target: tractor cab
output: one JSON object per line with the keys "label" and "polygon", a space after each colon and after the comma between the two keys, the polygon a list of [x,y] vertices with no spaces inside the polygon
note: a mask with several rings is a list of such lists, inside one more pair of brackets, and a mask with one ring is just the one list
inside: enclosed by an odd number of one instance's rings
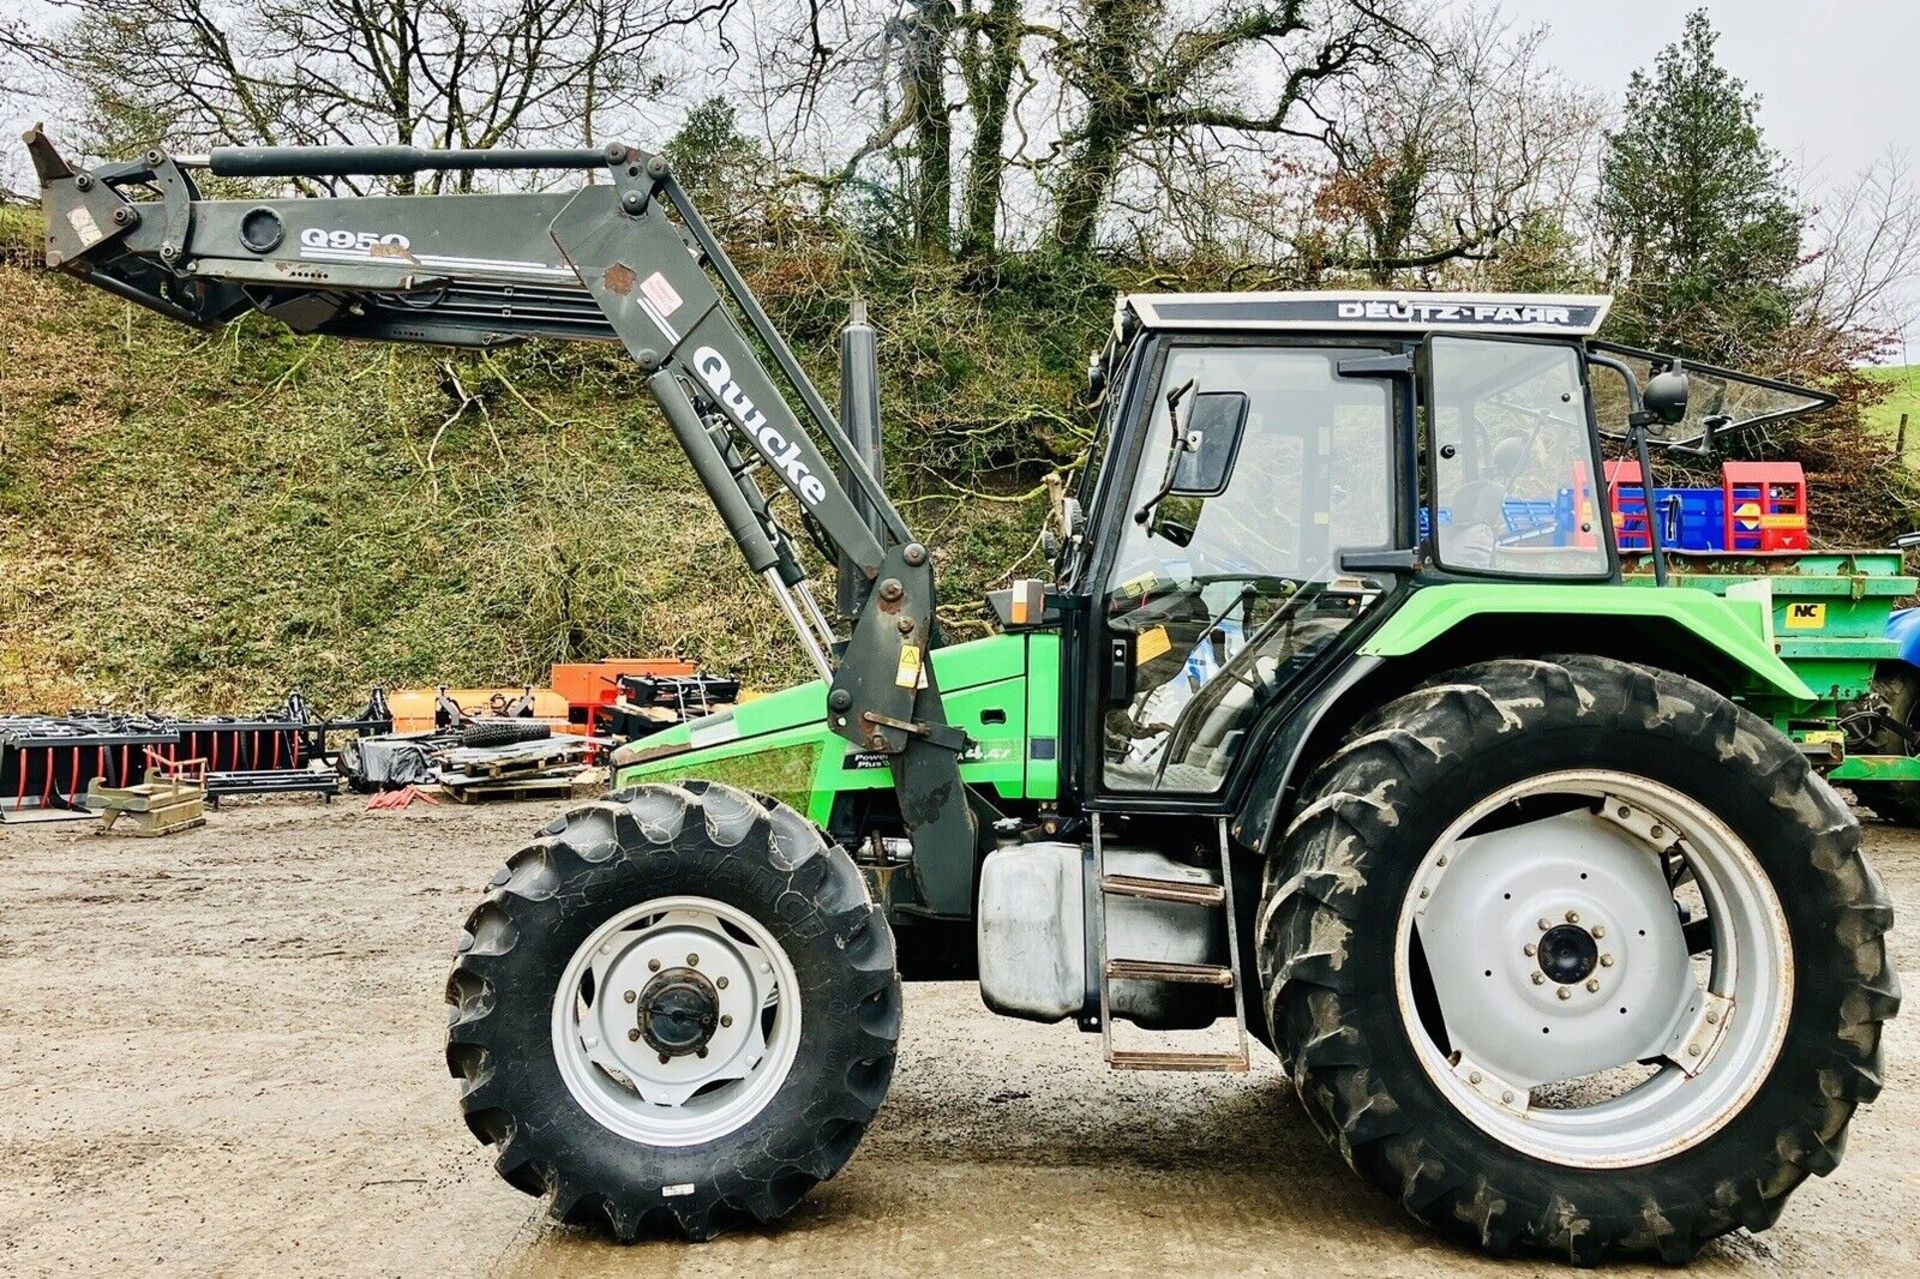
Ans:
{"label": "tractor cab", "polygon": [[1606,296],[1313,294],[1137,295],[1121,299],[1112,336],[1089,369],[1101,416],[1095,445],[1073,495],[1062,500],[1055,563],[1058,590],[1084,599],[1084,634],[1070,647],[1097,654],[1088,697],[1099,709],[1101,751],[1085,767],[1087,791],[1123,802],[1130,796],[1221,796],[1230,786],[1252,730],[1270,708],[1302,690],[1412,592],[1444,583],[1609,585],[1621,581],[1602,444],[1611,439],[1701,453],[1718,433],[1823,405],[1829,397],[1721,369],[1678,370],[1677,360],[1592,341],[1610,306]]}

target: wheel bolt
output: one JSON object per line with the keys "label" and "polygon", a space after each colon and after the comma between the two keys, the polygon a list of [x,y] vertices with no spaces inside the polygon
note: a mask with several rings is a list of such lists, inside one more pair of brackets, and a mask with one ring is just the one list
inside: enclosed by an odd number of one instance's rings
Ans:
{"label": "wheel bolt", "polygon": [[1709,1011],[1706,1015],[1705,1019],[1708,1024],[1717,1024],[1719,1019],[1717,1011]]}
{"label": "wheel bolt", "polygon": [[1546,979],[1544,973],[1536,972],[1532,974],[1532,983],[1536,985],[1543,985]]}
{"label": "wheel bolt", "polygon": [[639,1030],[637,1028],[628,1030],[627,1035],[630,1041],[638,1041],[642,1035]]}
{"label": "wheel bolt", "polygon": [[1611,968],[1614,964],[1614,957],[1610,954],[1604,954],[1599,957],[1599,962],[1602,967]]}
{"label": "wheel bolt", "polygon": [[649,971],[658,972],[661,967],[661,962],[657,959],[650,959],[648,962]]}
{"label": "wheel bolt", "polygon": [[637,998],[637,992],[633,990],[627,990],[624,995],[624,1002],[631,1004],[636,1002]]}
{"label": "wheel bolt", "polygon": [[1531,943],[1523,945],[1523,954],[1529,957],[1535,956],[1537,952],[1537,947]]}
{"label": "wheel bolt", "polygon": [[1650,828],[1650,835],[1653,840],[1658,841],[1663,840],[1666,833],[1661,825],[1655,825]]}
{"label": "wheel bolt", "polygon": [[1503,1090],[1501,1097],[1503,1103],[1509,1104],[1513,1102],[1515,1095],[1512,1090]]}
{"label": "wheel bolt", "polygon": [[733,1023],[733,1017],[730,1015],[722,1015],[720,1019],[720,1024],[723,1028],[730,1027]]}
{"label": "wheel bolt", "polygon": [[1597,992],[1600,988],[1600,984],[1597,978],[1589,978],[1585,984],[1585,989],[1590,992]]}
{"label": "wheel bolt", "polygon": [[1537,927],[1539,931],[1544,932],[1548,931],[1552,926],[1549,920],[1544,917],[1537,920]]}
{"label": "wheel bolt", "polygon": [[721,976],[716,979],[716,987],[719,989],[726,989],[729,984],[729,979],[725,976]]}
{"label": "wheel bolt", "polygon": [[696,1049],[696,1056],[703,1059],[708,1056],[708,1049],[704,1046]]}
{"label": "wheel bolt", "polygon": [[660,1053],[658,1056],[658,1062],[663,1065],[670,1063],[670,1056],[666,1053]]}
{"label": "wheel bolt", "polygon": [[1430,889],[1424,887],[1419,890],[1418,895],[1420,899],[1427,899],[1430,895]]}
{"label": "wheel bolt", "polygon": [[1606,934],[1606,930],[1604,925],[1596,925],[1591,928],[1590,933],[1596,940],[1604,938]]}
{"label": "wheel bolt", "polygon": [[698,955],[690,952],[687,958],[687,963],[690,967],[697,966],[699,961]]}
{"label": "wheel bolt", "polygon": [[1571,999],[1571,992],[1569,988],[1562,986],[1557,989],[1557,997],[1563,1001]]}
{"label": "wheel bolt", "polygon": [[1580,920],[1579,912],[1570,910],[1565,915],[1566,922],[1570,924],[1578,924]]}
{"label": "wheel bolt", "polygon": [[1482,1082],[1482,1073],[1478,1071],[1472,1071],[1469,1075],[1469,1082],[1476,1085]]}
{"label": "wheel bolt", "polygon": [[1697,1044],[1688,1045],[1687,1051],[1689,1056],[1698,1057],[1701,1053],[1701,1047]]}

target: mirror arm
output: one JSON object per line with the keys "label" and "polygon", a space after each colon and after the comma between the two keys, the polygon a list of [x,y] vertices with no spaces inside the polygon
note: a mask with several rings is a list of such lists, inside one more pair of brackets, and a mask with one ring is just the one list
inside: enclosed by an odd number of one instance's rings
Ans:
{"label": "mirror arm", "polygon": [[1649,423],[1647,412],[1643,409],[1632,415],[1632,437],[1640,470],[1642,495],[1649,546],[1656,586],[1663,587],[1667,584],[1667,567],[1660,533],[1658,513],[1655,508],[1655,497],[1646,427]]}
{"label": "mirror arm", "polygon": [[1137,525],[1146,526],[1160,503],[1171,493],[1177,482],[1179,456],[1188,446],[1186,433],[1181,431],[1178,416],[1178,405],[1195,386],[1195,380],[1190,378],[1167,394],[1166,400],[1169,416],[1171,436],[1163,483],[1159,490],[1135,512],[1134,518]]}

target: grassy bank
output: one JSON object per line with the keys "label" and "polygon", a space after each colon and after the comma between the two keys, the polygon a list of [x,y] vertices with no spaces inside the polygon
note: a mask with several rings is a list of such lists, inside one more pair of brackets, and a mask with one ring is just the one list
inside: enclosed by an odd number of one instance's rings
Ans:
{"label": "grassy bank", "polygon": [[[804,677],[791,638],[696,490],[688,467],[616,349],[530,345],[483,356],[302,338],[254,316],[212,335],[171,324],[76,282],[19,265],[37,225],[15,211],[0,230],[17,249],[0,282],[0,710],[106,705],[228,712],[270,703],[298,684],[323,707],[350,708],[374,685],[513,683],[541,678],[551,661],[670,652],[769,686]],[[978,627],[980,593],[1031,547],[1042,507],[1029,495],[1047,468],[1075,452],[1077,375],[1110,300],[1066,326],[899,280],[892,292],[877,272],[863,279],[884,334],[891,461],[914,525],[939,548],[945,619],[960,634]],[[830,389],[833,330],[845,313],[835,262],[788,256],[762,285],[770,306]]]}

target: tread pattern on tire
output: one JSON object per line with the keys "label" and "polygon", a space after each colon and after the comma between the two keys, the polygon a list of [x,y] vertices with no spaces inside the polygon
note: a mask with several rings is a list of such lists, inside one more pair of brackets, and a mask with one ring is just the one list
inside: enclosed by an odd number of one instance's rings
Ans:
{"label": "tread pattern on tire", "polygon": [[[449,1012],[446,1058],[450,1073],[462,1081],[460,1107],[475,1137],[496,1148],[495,1168],[504,1179],[529,1194],[549,1196],[549,1213],[561,1221],[602,1225],[623,1243],[661,1232],[701,1241],[735,1225],[771,1222],[846,1163],[884,1099],[892,1074],[901,1022],[901,994],[891,932],[852,859],[800,815],[771,797],[703,781],[636,787],[567,812],[497,872],[486,897],[468,918],[446,989]],[[816,906],[814,940],[833,951],[848,1010],[845,1018],[831,1018],[845,1072],[809,1095],[795,1124],[749,1149],[718,1150],[730,1140],[681,1149],[708,1175],[694,1189],[663,1199],[659,1181],[622,1186],[597,1183],[572,1144],[578,1139],[625,1141],[596,1128],[569,1097],[528,1097],[526,1045],[498,1022],[503,1001],[528,994],[512,961],[526,929],[542,927],[548,914],[538,908],[608,872],[619,859],[651,862],[655,879],[674,872],[656,864],[662,858],[689,860],[714,852],[769,869],[779,877],[778,898],[794,894]],[[542,1111],[540,1124],[523,1123],[520,1111],[531,1105]],[[555,1111],[572,1107],[578,1122],[555,1122]]]}
{"label": "tread pattern on tire", "polygon": [[[1281,851],[1270,857],[1255,936],[1262,987],[1283,1063],[1311,1120],[1347,1162],[1421,1220],[1498,1253],[1541,1248],[1583,1265],[1620,1253],[1653,1253],[1670,1262],[1686,1261],[1704,1242],[1739,1226],[1762,1230],[1776,1218],[1787,1196],[1810,1173],[1827,1174],[1838,1164],[1851,1114],[1881,1089],[1880,1025],[1899,1008],[1898,986],[1882,940],[1892,922],[1889,896],[1858,851],[1859,829],[1838,797],[1768,725],[1692,680],[1595,657],[1574,656],[1547,661],[1502,660],[1453,672],[1370,715],[1309,780]],[[1451,1163],[1388,1085],[1356,1011],[1392,995],[1345,961],[1367,931],[1393,928],[1364,893],[1399,814],[1447,764],[1512,731],[1570,729],[1599,717],[1618,717],[1647,732],[1686,735],[1687,745],[1759,772],[1780,819],[1806,830],[1815,875],[1830,908],[1845,992],[1824,1042],[1815,1079],[1774,1134],[1769,1159],[1715,1184],[1688,1213],[1643,1193],[1638,1205],[1577,1201],[1562,1192],[1528,1193],[1542,1185],[1583,1185],[1582,1177],[1545,1177],[1534,1187],[1490,1181],[1486,1168]]]}

